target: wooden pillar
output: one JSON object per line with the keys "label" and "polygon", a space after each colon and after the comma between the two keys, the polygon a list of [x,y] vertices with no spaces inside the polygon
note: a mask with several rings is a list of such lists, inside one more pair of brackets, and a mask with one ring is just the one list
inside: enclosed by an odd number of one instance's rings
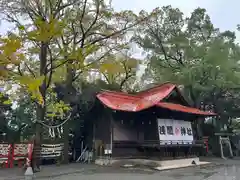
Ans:
{"label": "wooden pillar", "polygon": [[113,149],[113,115],[111,111],[109,115],[110,119],[110,150],[111,150],[110,154],[112,155]]}
{"label": "wooden pillar", "polygon": [[114,122],[113,117],[113,113],[111,109],[107,109],[107,116],[109,124],[108,123],[109,127],[109,143],[110,147],[109,148],[111,149],[108,149],[112,152],[109,154],[112,154],[113,146],[113,120]]}
{"label": "wooden pillar", "polygon": [[109,137],[106,144],[105,145],[104,155],[106,159],[106,164],[110,164],[111,162],[112,155],[113,151],[113,116],[112,112],[113,113],[111,109],[107,108],[105,108],[106,116],[108,120],[107,119],[108,124],[108,128],[107,128],[109,132]]}

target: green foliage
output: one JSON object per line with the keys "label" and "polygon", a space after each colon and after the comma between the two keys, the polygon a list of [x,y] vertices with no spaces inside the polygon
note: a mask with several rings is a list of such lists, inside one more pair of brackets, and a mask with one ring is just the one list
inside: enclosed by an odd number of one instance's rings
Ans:
{"label": "green foliage", "polygon": [[128,82],[137,80],[136,79],[136,75],[138,66],[139,66],[140,62],[139,60],[123,54],[116,54],[118,53],[109,56],[106,56],[100,64],[100,68],[99,66],[100,73],[104,75],[105,79],[107,82],[107,84],[111,85],[116,86],[118,90],[127,90],[131,89],[131,88],[128,83]]}
{"label": "green foliage", "polygon": [[140,28],[140,33],[146,34],[143,38],[137,33],[133,40],[149,52],[149,57],[150,61],[148,65],[148,69],[156,80],[164,81],[168,80],[173,81],[186,86],[192,86],[201,91],[206,88],[223,87],[231,88],[228,86],[235,87],[239,82],[239,70],[238,63],[239,49],[238,45],[234,43],[234,33],[228,31],[221,33],[218,29],[214,28],[209,18],[204,9],[196,9],[191,15],[185,19],[179,9],[173,9],[170,5],[157,10],[156,16],[152,20],[147,22],[144,26]]}
{"label": "green foliage", "polygon": [[48,98],[53,99],[48,101],[50,102],[49,105],[45,108],[47,109],[47,113],[46,115],[51,118],[58,117],[62,118],[62,120],[64,116],[66,112],[67,112],[71,109],[69,105],[69,104],[64,103],[64,101],[60,100],[60,102],[57,98],[56,93],[52,92],[50,97]]}
{"label": "green foliage", "polygon": [[[56,38],[61,36],[62,35],[64,26],[65,26],[63,22],[53,17],[50,17],[48,21],[45,20],[41,17],[36,17],[36,20],[33,22],[35,26],[35,29],[31,31],[27,32],[28,38],[36,41],[43,42],[49,42],[52,38]],[[25,28],[21,28],[20,30],[25,30]],[[23,27],[25,26],[20,26]]]}
{"label": "green foliage", "polygon": [[1,108],[0,113],[0,117],[4,116],[4,114],[3,116],[4,112],[8,111],[12,104],[12,103],[8,96],[0,89],[0,110]]}
{"label": "green foliage", "polygon": [[[130,58],[126,61],[117,62],[112,59],[105,61],[107,57],[119,50],[126,49],[126,43],[123,42],[127,31],[146,20],[147,17],[141,14],[139,16],[130,11],[115,12],[112,8],[108,1],[96,0],[92,1],[86,0],[47,0],[43,1],[21,0],[2,0],[0,3],[0,11],[8,21],[13,23],[16,27],[16,31],[9,32],[9,36],[1,39],[0,44],[1,51],[0,60],[0,78],[11,85],[20,85],[19,89],[11,94],[13,101],[14,95],[20,92],[21,96],[30,98],[34,104],[33,109],[37,111],[35,121],[47,125],[46,120],[51,120],[58,122],[64,119],[64,115],[70,111],[73,113],[78,100],[81,100],[83,109],[88,109],[88,104],[91,104],[93,98],[76,98],[73,85],[75,81],[85,74],[89,74],[93,69],[110,76],[115,76],[112,70],[120,76],[113,78],[120,82],[120,88],[131,77],[135,75],[137,65],[136,61]],[[63,98],[58,98],[53,90],[56,84],[62,84],[65,88]],[[36,138],[39,142],[41,128],[37,122],[36,127]],[[68,137],[64,137],[66,150],[68,147]],[[79,85],[79,92],[82,93],[82,89]],[[70,128],[64,128],[67,132]],[[69,159],[66,153],[66,159]],[[114,82],[112,77],[111,82]],[[19,98],[14,99],[19,101]],[[111,60],[115,63],[110,62]]]}
{"label": "green foliage", "polygon": [[[115,12],[107,2],[98,0],[94,1],[80,1],[82,0],[72,1],[53,0],[42,1],[36,4],[31,1],[12,0],[6,1],[0,3],[0,8],[8,21],[12,22],[17,26],[17,31],[9,33],[9,37],[4,37],[0,39],[0,51],[1,49],[0,62],[3,70],[0,74],[1,79],[7,82],[20,85],[25,95],[29,95],[33,101],[47,109],[46,111],[50,117],[60,113],[60,116],[69,109],[65,98],[64,102],[58,102],[53,97],[51,88],[57,83],[62,82],[70,85],[82,72],[87,72],[98,67],[101,72],[103,66],[107,67],[108,74],[112,68],[116,72],[122,73],[124,69],[117,66],[113,59],[114,63],[101,61],[103,58],[115,50],[123,49],[125,45],[122,41],[126,31],[132,28],[145,19],[141,16],[137,16],[132,11]],[[126,65],[128,71],[131,66],[136,66],[129,61]],[[28,19],[22,23],[21,19],[24,16]],[[106,72],[106,68],[102,71]],[[66,102],[66,106],[62,105]]]}
{"label": "green foliage", "polygon": [[4,114],[4,118],[2,120],[1,118],[0,127],[0,131],[6,133],[6,138],[8,142],[19,142],[21,137],[25,139],[27,139],[34,134],[34,130],[35,130],[34,126],[34,122],[36,118],[36,114],[34,108],[34,104],[30,102],[30,100],[26,97],[20,100],[17,107],[13,109],[9,108],[7,109],[7,113]]}
{"label": "green foliage", "polygon": [[[210,18],[207,14],[205,9],[199,8],[195,9],[190,16],[185,18],[179,9],[168,6],[155,9],[154,14],[151,19],[138,28],[132,40],[135,42],[147,52],[147,67],[143,79],[152,80],[160,83],[168,81],[178,84],[184,85],[184,89],[192,101],[194,106],[198,107],[202,104],[218,113],[221,117],[222,122],[228,123],[229,117],[239,117],[240,114],[236,112],[240,104],[239,105],[240,72],[239,60],[240,58],[240,46],[235,41],[236,37],[234,32],[228,31],[222,32],[212,24]],[[147,17],[148,13],[144,13]]]}

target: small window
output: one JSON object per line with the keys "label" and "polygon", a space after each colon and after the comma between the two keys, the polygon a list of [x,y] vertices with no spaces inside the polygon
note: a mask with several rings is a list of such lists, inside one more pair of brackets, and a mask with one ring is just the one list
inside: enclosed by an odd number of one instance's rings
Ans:
{"label": "small window", "polygon": [[187,133],[188,135],[192,135],[192,129],[191,128],[187,128]]}
{"label": "small window", "polygon": [[185,127],[181,127],[181,135],[186,135],[186,128]]}
{"label": "small window", "polygon": [[165,126],[159,126],[159,132],[160,134],[164,134],[165,136],[166,133]]}
{"label": "small window", "polygon": [[173,132],[173,127],[171,126],[167,126],[167,134],[171,135],[175,134]]}

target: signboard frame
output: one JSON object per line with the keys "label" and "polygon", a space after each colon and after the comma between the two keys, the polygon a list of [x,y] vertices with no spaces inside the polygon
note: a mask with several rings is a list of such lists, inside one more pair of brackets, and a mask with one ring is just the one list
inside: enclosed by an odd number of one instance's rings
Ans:
{"label": "signboard frame", "polygon": [[171,119],[157,119],[157,121],[159,140],[161,145],[166,144],[192,144],[194,140],[193,138],[193,134],[192,125],[190,121],[179,120]]}

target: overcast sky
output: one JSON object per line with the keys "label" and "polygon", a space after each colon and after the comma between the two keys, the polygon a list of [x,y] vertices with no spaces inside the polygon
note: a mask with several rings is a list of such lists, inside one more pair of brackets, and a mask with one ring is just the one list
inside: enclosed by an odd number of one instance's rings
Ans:
{"label": "overcast sky", "polygon": [[[216,27],[218,27],[223,30],[229,29],[230,30],[235,30],[238,23],[240,23],[240,13],[239,9],[240,5],[240,1],[238,0],[112,0],[113,7],[117,10],[123,10],[128,9],[132,10],[136,12],[140,11],[142,9],[149,11],[150,11],[156,7],[160,6],[169,5],[169,4],[182,10],[186,15],[191,13],[190,12],[194,9],[198,7],[202,7],[206,9],[212,20],[212,21]],[[9,28],[9,24],[5,22],[2,22],[0,26],[0,34],[5,33]]]}
{"label": "overcast sky", "polygon": [[149,11],[150,11],[156,7],[159,7],[167,5],[171,5],[178,8],[187,15],[191,13],[194,9],[198,7],[202,7],[206,9],[212,20],[212,21],[216,27],[218,27],[223,30],[227,29],[231,30],[235,30],[238,23],[240,24],[240,13],[239,9],[240,5],[240,1],[238,0],[112,0],[113,6],[114,4],[115,9],[119,10],[128,9],[134,10],[136,12],[140,11],[142,9]]}

